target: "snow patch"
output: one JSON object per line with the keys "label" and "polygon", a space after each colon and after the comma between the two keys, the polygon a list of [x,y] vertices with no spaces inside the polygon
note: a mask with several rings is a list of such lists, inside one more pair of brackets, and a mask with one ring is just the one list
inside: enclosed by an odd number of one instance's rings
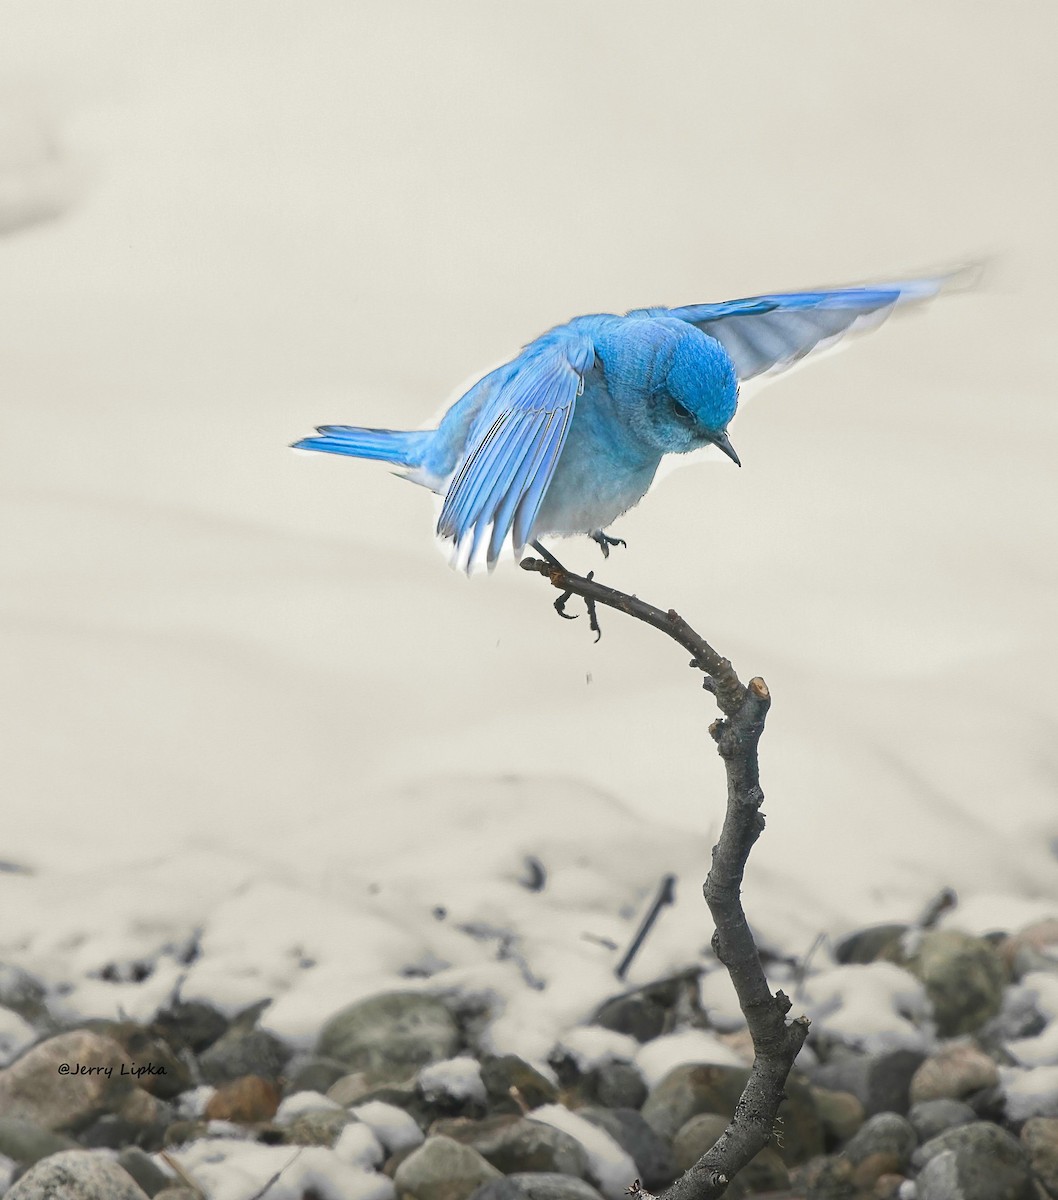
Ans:
{"label": "snow patch", "polygon": [[458,1100],[486,1101],[486,1090],[481,1078],[480,1063],[470,1056],[461,1056],[429,1065],[421,1069],[417,1077],[417,1084],[424,1097],[431,1101],[443,1096]]}
{"label": "snow patch", "polygon": [[924,986],[908,972],[891,963],[836,966],[805,977],[795,1000],[796,1007],[810,1018],[815,1029],[871,1053],[898,1047],[923,1048],[929,1043],[927,1033],[917,1026],[928,1024],[930,1009]]}
{"label": "snow patch", "polygon": [[343,1162],[369,1170],[380,1166],[386,1157],[386,1151],[370,1126],[360,1121],[349,1123],[342,1131],[333,1149],[335,1153]]}
{"label": "snow patch", "polygon": [[350,1110],[355,1117],[369,1127],[384,1147],[391,1153],[420,1145],[424,1140],[424,1134],[412,1117],[401,1109],[381,1101],[371,1101],[355,1107]]}
{"label": "snow patch", "polygon": [[631,1183],[639,1175],[634,1161],[614,1140],[610,1135],[561,1105],[551,1104],[533,1110],[527,1115],[532,1119],[550,1125],[571,1135],[581,1143],[587,1154],[590,1172],[606,1200],[623,1200]]}
{"label": "snow patch", "polygon": [[321,1147],[272,1147],[253,1142],[221,1140],[206,1138],[173,1153],[179,1163],[212,1200],[244,1200],[263,1188],[274,1175],[278,1177],[268,1190],[268,1200],[300,1200],[310,1191],[321,1200],[393,1200],[395,1193],[391,1180],[372,1172],[367,1172],[345,1161],[332,1150]]}
{"label": "snow patch", "polygon": [[1012,1121],[1019,1122],[1034,1116],[1058,1116],[1058,1065],[1027,1068],[999,1067],[1000,1083],[1006,1099],[1006,1114]]}
{"label": "snow patch", "polygon": [[176,1099],[175,1104],[178,1117],[184,1120],[195,1120],[203,1117],[210,1100],[216,1094],[217,1088],[211,1085],[201,1085],[181,1093]]}
{"label": "snow patch", "polygon": [[653,1088],[674,1068],[685,1063],[700,1063],[744,1067],[748,1065],[733,1049],[705,1030],[687,1029],[654,1039],[639,1048],[634,1060],[649,1087]]}
{"label": "snow patch", "polygon": [[556,1050],[568,1054],[574,1061],[581,1072],[585,1073],[613,1062],[633,1062],[641,1044],[633,1037],[599,1026],[576,1026],[566,1032],[556,1043]]}
{"label": "snow patch", "polygon": [[956,907],[943,914],[940,926],[954,928],[980,937],[999,932],[1015,933],[1029,926],[1050,918],[1058,918],[1058,903],[1053,899],[1043,899],[1006,893],[983,892],[961,898]]}

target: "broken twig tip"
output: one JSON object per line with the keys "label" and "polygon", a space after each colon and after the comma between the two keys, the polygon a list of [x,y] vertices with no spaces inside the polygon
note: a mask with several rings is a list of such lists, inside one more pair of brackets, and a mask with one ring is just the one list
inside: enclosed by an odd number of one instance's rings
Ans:
{"label": "broken twig tip", "polygon": [[770,699],[770,692],[764,680],[759,677],[754,677],[749,682],[748,687],[754,694],[758,698],[764,700]]}

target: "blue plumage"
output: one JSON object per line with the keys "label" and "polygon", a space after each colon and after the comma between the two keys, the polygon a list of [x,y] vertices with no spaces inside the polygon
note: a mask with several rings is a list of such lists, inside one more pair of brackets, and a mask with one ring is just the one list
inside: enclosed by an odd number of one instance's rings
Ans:
{"label": "blue plumage", "polygon": [[739,463],[726,431],[737,407],[740,382],[784,370],[857,328],[872,328],[897,308],[929,299],[958,277],[953,273],[895,283],[775,294],[710,304],[634,310],[623,317],[607,314],[579,317],[540,336],[513,359],[479,381],[445,413],[436,430],[402,431],[326,425],[294,448],[386,461],[443,497],[436,533],[453,544],[452,563],[469,571],[483,559],[491,569],[508,540],[517,554],[529,542],[548,535],[588,534],[597,536],[646,494],[664,454],[689,452],[712,444]]}
{"label": "blue plumage", "polygon": [[413,466],[419,462],[429,443],[429,431],[407,432],[349,426],[330,425],[318,427],[319,436],[303,439],[294,448],[319,451],[386,462],[405,467]]}

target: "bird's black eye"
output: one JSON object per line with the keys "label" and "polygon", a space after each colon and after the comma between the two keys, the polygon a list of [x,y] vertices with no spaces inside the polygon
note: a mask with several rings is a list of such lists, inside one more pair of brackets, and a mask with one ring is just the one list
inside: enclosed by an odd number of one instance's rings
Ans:
{"label": "bird's black eye", "polygon": [[680,420],[688,422],[694,422],[695,418],[690,409],[677,400],[672,399],[672,408],[674,413]]}

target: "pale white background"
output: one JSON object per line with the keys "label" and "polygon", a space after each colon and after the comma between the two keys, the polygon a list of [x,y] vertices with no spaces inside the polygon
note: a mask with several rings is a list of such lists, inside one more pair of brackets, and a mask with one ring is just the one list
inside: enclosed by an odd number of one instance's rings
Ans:
{"label": "pale white background", "polygon": [[[987,286],[903,320],[761,392],[731,429],[744,469],[720,463],[675,472],[615,529],[631,546],[604,564],[588,542],[560,547],[571,564],[682,612],[747,674],[764,674],[776,699],[761,757],[769,823],[747,881],[760,913],[794,913],[805,932],[913,914],[938,885],[1045,900],[1058,896],[1055,600],[1056,320],[1055,8],[1045,3],[967,4],[262,3],[6,0],[0,20],[0,195],[10,225],[36,209],[65,212],[0,240],[3,792],[0,857],[34,867],[34,912],[46,893],[70,916],[102,878],[133,877],[126,904],[158,903],[156,863],[215,853],[211,897],[248,865],[303,881],[356,854],[379,820],[412,827],[435,779],[513,774],[596,784],[639,815],[639,845],[683,827],[703,864],[723,808],[723,777],[704,732],[712,712],[681,652],[615,614],[595,647],[584,622],[559,623],[548,587],[511,567],[468,583],[431,548],[432,499],[374,464],[292,455],[286,445],[322,421],[419,426],[467,379],[573,314],[875,278],[989,254],[996,258]],[[16,902],[26,877],[0,876]]]}

